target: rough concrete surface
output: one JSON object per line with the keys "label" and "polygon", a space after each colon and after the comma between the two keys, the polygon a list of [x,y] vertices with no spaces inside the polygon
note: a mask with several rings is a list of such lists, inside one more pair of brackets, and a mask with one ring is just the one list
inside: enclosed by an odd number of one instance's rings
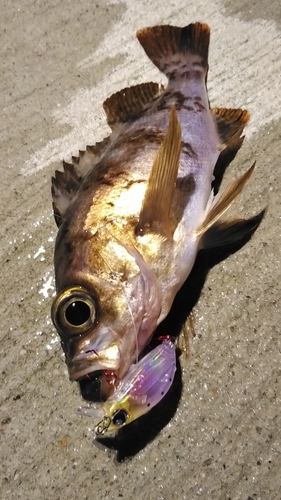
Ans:
{"label": "rough concrete surface", "polygon": [[[281,178],[280,158],[281,108],[280,86],[281,64],[280,1],[220,0],[211,1],[125,1],[8,0],[1,5],[1,77],[0,81],[1,119],[1,312],[1,480],[0,497],[6,500],[15,499],[153,499],[279,500],[281,496],[280,319],[280,200]],[[153,417],[135,427],[129,445],[143,437],[143,444],[116,454],[115,450],[93,443],[92,420],[79,417],[74,411],[82,403],[78,386],[69,382],[58,339],[50,320],[50,308],[54,287],[52,259],[56,229],[51,210],[50,178],[60,161],[102,138],[108,132],[102,108],[102,100],[122,87],[161,77],[145,55],[135,38],[135,31],[145,26],[164,23],[183,25],[196,20],[207,22],[211,28],[209,87],[211,103],[217,106],[248,108],[252,116],[244,144],[225,176],[224,183],[243,171],[256,159],[257,168],[244,193],[231,209],[232,214],[249,217],[268,206],[266,216],[250,241],[238,251],[219,263],[210,270],[195,308],[195,338],[190,342],[190,358],[181,357],[182,394],[172,417],[156,432]],[[171,411],[165,402],[162,413]]]}

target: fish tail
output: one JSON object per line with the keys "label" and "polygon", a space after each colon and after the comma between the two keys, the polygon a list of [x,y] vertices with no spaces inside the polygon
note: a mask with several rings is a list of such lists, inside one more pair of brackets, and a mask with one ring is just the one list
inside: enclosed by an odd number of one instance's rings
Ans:
{"label": "fish tail", "polygon": [[205,78],[208,68],[208,54],[210,35],[210,30],[208,25],[197,22],[182,28],[167,25],[151,27],[137,31],[137,38],[148,56],[151,60],[170,80],[180,77],[182,78],[202,74]]}

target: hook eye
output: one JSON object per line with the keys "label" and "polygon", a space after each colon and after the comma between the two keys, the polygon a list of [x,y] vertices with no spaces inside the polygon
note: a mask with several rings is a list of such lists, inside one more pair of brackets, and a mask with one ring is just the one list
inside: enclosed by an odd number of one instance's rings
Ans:
{"label": "hook eye", "polygon": [[97,306],[95,301],[91,295],[83,287],[77,286],[66,289],[55,298],[52,307],[51,314],[53,322],[58,331],[62,335],[68,335],[72,336],[84,334],[90,330],[96,324],[97,318]]}
{"label": "hook eye", "polygon": [[98,434],[103,435],[108,429],[111,423],[111,421],[110,417],[105,416],[97,425],[95,429],[95,432]]}
{"label": "hook eye", "polygon": [[95,429],[96,433],[100,435],[104,435],[108,430],[112,424],[116,427],[122,427],[126,422],[129,416],[128,412],[124,409],[120,409],[116,411],[115,411],[111,417],[107,416],[104,417],[97,425]]}

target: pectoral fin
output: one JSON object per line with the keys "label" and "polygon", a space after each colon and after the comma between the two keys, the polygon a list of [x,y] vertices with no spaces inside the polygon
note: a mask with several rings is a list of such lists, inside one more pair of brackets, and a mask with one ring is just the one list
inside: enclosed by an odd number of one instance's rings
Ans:
{"label": "pectoral fin", "polygon": [[175,189],[181,150],[182,146],[181,129],[177,116],[176,108],[173,106],[171,110],[170,120],[165,138],[155,158],[149,178],[139,218],[139,221],[136,227],[136,234],[140,236],[150,232],[158,233],[168,238],[172,238],[170,223],[170,214],[173,196]]}
{"label": "pectoral fin", "polygon": [[203,223],[196,232],[196,236],[199,237],[206,233],[209,228],[214,225],[223,214],[228,208],[234,200],[240,193],[253,172],[255,166],[255,162],[248,171],[239,178],[234,181],[228,185],[222,194],[218,193],[216,197],[215,197]]}

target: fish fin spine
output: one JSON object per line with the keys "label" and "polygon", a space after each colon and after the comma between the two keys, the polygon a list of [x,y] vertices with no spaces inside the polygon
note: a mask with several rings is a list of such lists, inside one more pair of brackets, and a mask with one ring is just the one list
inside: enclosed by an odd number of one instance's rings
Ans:
{"label": "fish fin spine", "polygon": [[85,151],[79,151],[79,156],[72,156],[72,163],[63,162],[63,171],[56,170],[55,175],[52,179],[51,194],[52,192],[54,218],[58,227],[60,226],[69,205],[79,189],[83,180],[87,174],[93,167],[108,144],[110,139],[107,137],[102,141],[97,143],[93,146],[87,146]]}

